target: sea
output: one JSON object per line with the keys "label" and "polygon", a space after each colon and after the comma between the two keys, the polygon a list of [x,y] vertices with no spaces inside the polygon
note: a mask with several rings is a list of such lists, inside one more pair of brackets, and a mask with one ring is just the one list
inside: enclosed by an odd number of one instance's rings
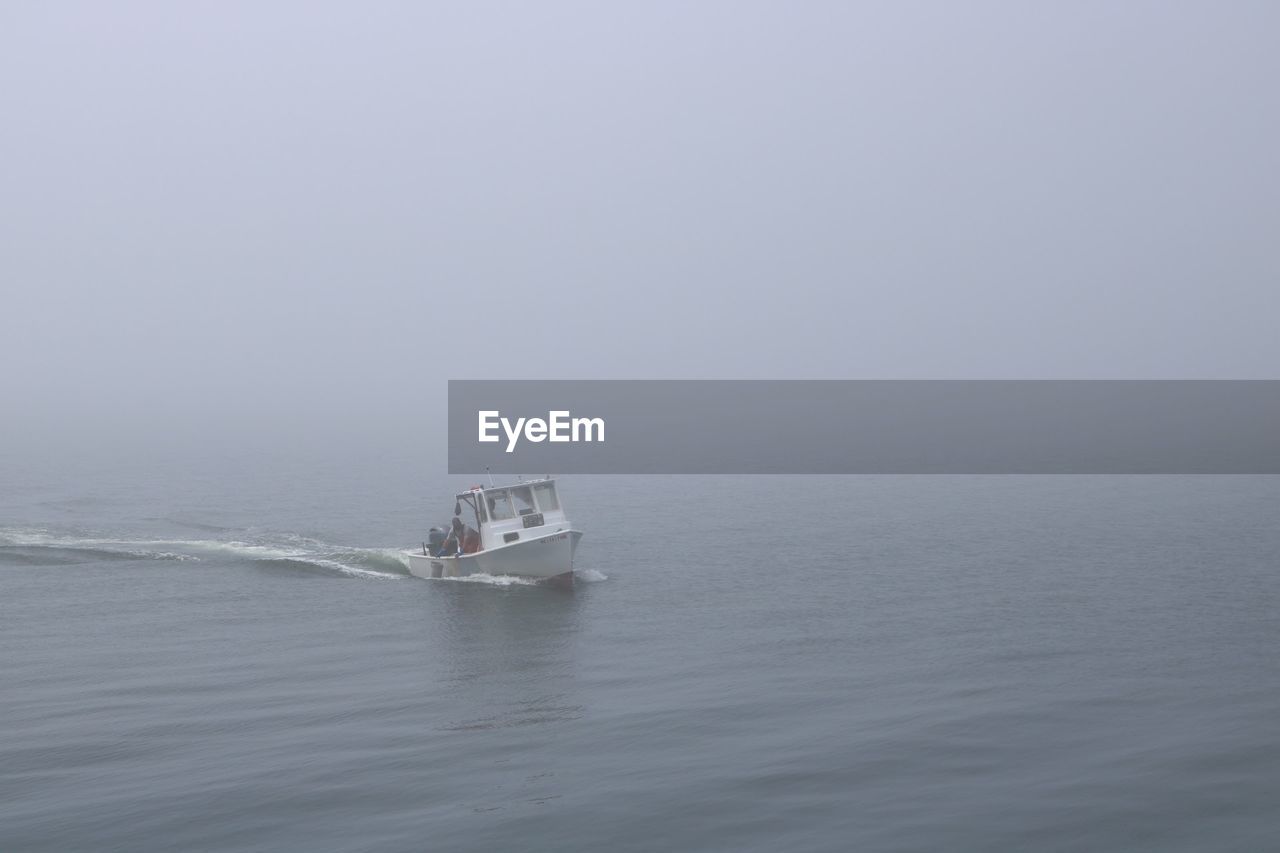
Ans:
{"label": "sea", "polygon": [[1259,851],[1280,849],[1280,477],[1064,476],[562,477],[561,498],[583,537],[571,590],[503,577],[424,580],[409,576],[402,556],[452,515],[453,495],[479,480],[426,473],[437,460],[367,449],[354,454],[260,447],[182,452],[0,453],[0,851]]}

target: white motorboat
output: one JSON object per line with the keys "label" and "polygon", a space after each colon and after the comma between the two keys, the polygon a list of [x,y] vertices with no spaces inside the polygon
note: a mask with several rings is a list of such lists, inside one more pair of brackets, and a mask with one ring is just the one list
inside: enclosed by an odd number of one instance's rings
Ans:
{"label": "white motorboat", "polygon": [[449,528],[432,528],[428,542],[423,543],[421,551],[407,553],[410,573],[421,578],[461,577],[480,574],[554,580],[571,583],[573,579],[573,557],[582,533],[572,528],[560,501],[555,481],[549,478],[505,486],[475,487],[456,496],[453,521]]}

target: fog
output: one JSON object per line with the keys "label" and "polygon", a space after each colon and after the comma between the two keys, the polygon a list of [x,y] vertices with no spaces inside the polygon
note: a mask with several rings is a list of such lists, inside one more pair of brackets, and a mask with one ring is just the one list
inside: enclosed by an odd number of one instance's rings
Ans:
{"label": "fog", "polygon": [[1275,378],[1279,372],[1280,241],[1279,7],[1273,3],[732,3],[354,4],[170,3],[6,3],[0,10],[0,401],[0,443],[12,447],[190,438],[288,445],[319,435],[366,445],[424,443],[422,455],[442,468],[445,384],[448,378]]}

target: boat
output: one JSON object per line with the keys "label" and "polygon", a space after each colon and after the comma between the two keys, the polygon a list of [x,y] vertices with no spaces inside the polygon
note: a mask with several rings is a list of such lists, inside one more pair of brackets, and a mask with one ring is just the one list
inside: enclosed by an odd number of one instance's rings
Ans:
{"label": "boat", "polygon": [[573,528],[565,513],[554,479],[548,478],[504,486],[476,486],[455,496],[454,516],[450,526],[432,528],[420,551],[407,552],[410,573],[420,578],[451,578],[475,575],[510,576],[568,583],[573,582],[573,557],[583,533]]}

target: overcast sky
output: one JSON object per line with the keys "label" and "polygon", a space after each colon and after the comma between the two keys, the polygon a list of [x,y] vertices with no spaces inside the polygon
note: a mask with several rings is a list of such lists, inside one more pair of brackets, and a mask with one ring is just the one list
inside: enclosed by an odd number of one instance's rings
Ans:
{"label": "overcast sky", "polygon": [[393,423],[440,423],[446,378],[915,378],[1280,378],[1280,5],[1273,2],[487,3],[12,3],[0,4],[0,428],[12,438],[66,431],[262,428],[322,422],[375,433]]}

